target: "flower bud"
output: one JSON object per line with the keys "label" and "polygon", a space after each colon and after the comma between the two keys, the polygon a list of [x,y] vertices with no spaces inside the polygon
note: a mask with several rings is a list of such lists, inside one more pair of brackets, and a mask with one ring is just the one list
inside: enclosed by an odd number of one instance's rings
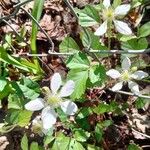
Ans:
{"label": "flower bud", "polygon": [[135,66],[131,68],[131,71],[135,72],[136,70],[137,72],[137,66],[136,68]]}

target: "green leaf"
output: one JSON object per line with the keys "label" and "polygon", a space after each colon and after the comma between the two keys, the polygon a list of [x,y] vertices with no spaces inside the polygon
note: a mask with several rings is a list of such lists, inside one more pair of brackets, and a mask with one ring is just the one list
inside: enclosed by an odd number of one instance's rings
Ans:
{"label": "green leaf", "polygon": [[97,146],[88,144],[87,149],[88,150],[102,150],[104,149]]}
{"label": "green leaf", "polygon": [[130,144],[127,149],[128,150],[142,150],[139,146],[133,143],[134,144]]}
{"label": "green leaf", "polygon": [[10,109],[10,110],[6,118],[6,121],[10,124],[16,124],[20,126],[20,127],[24,127],[29,124],[30,118],[31,120],[32,112],[30,111],[24,110],[20,110]]}
{"label": "green leaf", "polygon": [[18,83],[19,88],[20,88],[23,93],[25,97],[32,100],[37,98],[39,95],[39,93],[38,93],[33,89],[30,88],[25,85],[20,84]]}
{"label": "green leaf", "polygon": [[6,50],[2,47],[0,47],[0,54],[1,58],[0,56],[0,61],[13,65],[16,67],[25,71],[31,72],[32,71],[33,73],[37,73],[38,71],[37,66],[32,63],[31,63],[26,60],[22,58],[20,58],[12,57],[11,55],[7,54]]}
{"label": "green leaf", "polygon": [[32,142],[30,146],[30,150],[39,150],[38,143],[36,142]]}
{"label": "green leaf", "polygon": [[90,133],[85,131],[82,129],[77,129],[74,134],[74,138],[78,141],[80,142],[84,142],[90,137]]}
{"label": "green leaf", "polygon": [[104,113],[109,111],[109,105],[108,104],[100,103],[98,106],[93,109],[93,111],[97,114],[104,114]]}
{"label": "green leaf", "polygon": [[106,120],[98,124],[104,128],[109,126],[113,124],[112,120]]}
{"label": "green leaf", "polygon": [[87,117],[80,119],[76,119],[77,124],[83,129],[86,130],[90,130],[90,125],[88,119],[88,117]]}
{"label": "green leaf", "polygon": [[[41,16],[43,8],[44,2],[44,0],[34,0],[34,6],[32,12],[33,17],[35,18],[37,22],[38,22]],[[32,26],[31,41],[31,45],[32,53],[36,53],[36,38],[38,30],[38,28],[37,24],[33,21],[32,22]]]}
{"label": "green leaf", "polygon": [[26,126],[27,125],[28,125],[32,115],[32,112],[24,110],[23,110],[19,112],[18,119],[18,123],[17,124],[22,127]]}
{"label": "green leaf", "polygon": [[95,136],[97,141],[100,142],[102,140],[103,136],[103,130],[99,124],[97,124],[95,130]]}
{"label": "green leaf", "polygon": [[61,122],[63,123],[67,121],[68,120],[68,116],[65,114],[61,108],[57,108],[57,113]]}
{"label": "green leaf", "polygon": [[133,50],[137,50],[146,49],[148,47],[148,43],[146,38],[142,38],[138,39],[132,39],[126,42],[122,42],[122,47],[121,45],[122,49],[126,50],[130,50],[128,49]]}
{"label": "green leaf", "polygon": [[[42,12],[44,4],[44,0],[34,0],[34,4],[32,12],[32,16],[34,17],[37,22],[39,22]],[[32,25],[31,40],[31,45],[30,43],[31,47],[31,50],[32,54],[37,54],[36,42],[36,38],[38,31],[38,27],[34,20],[32,21]],[[39,64],[37,57],[33,57],[33,60],[38,69],[39,72],[42,72],[42,70]]]}
{"label": "green leaf", "polygon": [[12,44],[12,38],[11,34],[6,34],[5,39],[6,42],[3,44],[3,46],[5,49],[10,48],[10,47]]}
{"label": "green leaf", "polygon": [[28,71],[33,72],[35,74],[36,74],[40,75],[42,72],[42,70],[39,72],[38,68],[35,64],[30,62],[27,60],[23,58],[19,58],[20,63],[27,68],[28,68]]}
{"label": "green leaf", "polygon": [[[85,148],[81,145],[82,144],[78,142],[73,139],[72,138],[71,143],[72,150],[85,150]],[[71,150],[70,148],[69,150]]]}
{"label": "green leaf", "polygon": [[10,94],[8,98],[9,103],[8,104],[8,109],[12,109],[10,108],[15,109],[22,109],[23,107],[23,105],[22,105],[20,97],[16,94]]}
{"label": "green leaf", "polygon": [[0,77],[0,92],[2,92],[6,86],[8,82],[4,77]]}
{"label": "green leaf", "polygon": [[34,90],[36,92],[40,93],[40,87],[38,83],[34,81],[29,78],[23,77],[23,84],[29,88]]}
{"label": "green leaf", "polygon": [[104,82],[104,81],[106,77],[105,72],[106,72],[103,66],[98,65],[90,63],[90,61],[84,53],[79,52],[73,56],[69,57],[68,61],[67,62],[67,66],[70,70],[71,69],[68,74],[68,79],[70,79],[74,81],[75,83],[75,89],[72,95],[72,98],[76,98],[79,99],[85,91],[87,82],[87,79],[90,78],[91,82],[94,83],[100,83]]}
{"label": "green leaf", "polygon": [[65,149],[63,150],[68,149],[70,148],[71,139],[72,138],[66,137],[62,134],[58,134],[55,140],[51,149],[52,150],[62,150]]}
{"label": "green leaf", "polygon": [[26,71],[28,71],[27,67],[23,66],[18,60],[17,62],[17,59],[13,57],[6,53],[6,50],[2,47],[0,47],[0,54],[1,58],[0,56],[0,61],[13,65],[17,67]]}
{"label": "green leaf", "polygon": [[141,5],[145,0],[144,1],[142,0],[132,0],[131,4],[133,9],[134,8],[135,8]]}
{"label": "green leaf", "polygon": [[81,36],[80,34],[82,41],[83,45],[85,46],[83,47],[88,47],[89,45],[89,41],[90,43],[89,38],[90,36],[91,44],[90,48],[96,50],[107,50],[108,48],[107,47],[102,45],[100,42],[100,40],[98,36],[95,36],[93,32],[89,30],[86,30],[88,34],[88,37],[87,34],[85,32],[81,33]]}
{"label": "green leaf", "polygon": [[99,12],[92,6],[91,5],[87,5],[83,10],[78,11],[79,17],[79,23],[80,25],[85,27],[92,26],[100,22]]}
{"label": "green leaf", "polygon": [[74,139],[70,137],[65,137],[64,135],[60,134],[56,137],[56,138],[51,149],[52,150],[85,150],[81,144]]}
{"label": "green leaf", "polygon": [[56,139],[51,135],[50,136],[48,135],[47,134],[44,140],[44,145],[45,147],[53,141]]}
{"label": "green leaf", "polygon": [[126,35],[121,35],[121,36],[119,40],[123,42],[126,42],[132,39],[134,39],[138,38],[134,35],[130,36]]}
{"label": "green leaf", "polygon": [[75,89],[72,95],[72,98],[77,99],[79,99],[85,92],[86,88],[86,84],[88,77],[88,72],[86,69],[85,71],[79,70],[73,70],[69,71],[67,79],[69,80],[69,79],[74,81],[75,83]]}
{"label": "green leaf", "polygon": [[103,121],[97,124],[99,124],[99,127],[102,127],[103,129],[107,128],[113,124],[113,121],[111,120],[107,120]]}
{"label": "green leaf", "polygon": [[93,113],[92,109],[89,107],[82,107],[80,110],[78,116],[77,114],[77,119],[81,119],[86,117]]}
{"label": "green leaf", "polygon": [[97,65],[90,63],[90,61],[84,53],[79,52],[73,56],[69,57],[68,61],[67,62],[67,66],[70,70],[71,69],[68,74],[68,79],[70,79],[74,81],[75,83],[75,89],[72,95],[72,98],[76,98],[79,99],[85,91],[87,82],[87,80],[89,77],[92,83],[98,83],[96,82],[102,83],[105,79],[106,77],[105,72],[106,72],[103,66]]}
{"label": "green leaf", "polygon": [[67,67],[71,69],[83,69],[81,70],[85,69],[88,69],[90,64],[90,63],[87,57],[84,53],[78,52],[80,53],[75,54],[75,55],[70,57],[67,62]]}
{"label": "green leaf", "polygon": [[18,116],[20,112],[20,111],[12,109],[14,110],[12,110],[11,108],[7,115],[5,119],[8,124],[17,124],[18,120]]}
{"label": "green leaf", "polygon": [[138,31],[138,36],[139,38],[144,37],[148,37],[146,36],[150,35],[150,29],[149,31],[150,27],[150,22],[148,22],[146,23],[140,27],[140,29]]}
{"label": "green leaf", "polygon": [[[24,38],[25,37],[28,31],[25,25],[24,25],[21,27],[20,34],[21,37]],[[19,38],[19,37],[18,37]],[[20,40],[20,39],[19,40]],[[22,40],[21,40],[22,41]]]}
{"label": "green leaf", "polygon": [[12,92],[12,88],[11,88],[10,84],[7,84],[3,90],[4,91],[0,91],[0,100],[7,96]]}
{"label": "green leaf", "polygon": [[109,104],[109,111],[113,112],[118,109],[119,105],[117,102],[113,101]]}
{"label": "green leaf", "polygon": [[21,141],[21,146],[22,150],[28,150],[28,139],[26,135],[25,133]]}
{"label": "green leaf", "polygon": [[139,97],[136,101],[135,104],[136,108],[139,109],[143,108],[145,106],[146,102],[144,99]]}
{"label": "green leaf", "polygon": [[106,72],[104,67],[100,65],[95,65],[91,67],[89,71],[89,77],[92,84],[93,82],[93,84],[97,82],[101,82],[101,83],[105,81],[106,77]]}
{"label": "green leaf", "polygon": [[10,46],[12,42],[12,39],[11,34],[6,34],[5,39]]}
{"label": "green leaf", "polygon": [[78,52],[80,49],[78,45],[72,37],[66,37],[61,43],[59,46],[60,53],[61,52]]}

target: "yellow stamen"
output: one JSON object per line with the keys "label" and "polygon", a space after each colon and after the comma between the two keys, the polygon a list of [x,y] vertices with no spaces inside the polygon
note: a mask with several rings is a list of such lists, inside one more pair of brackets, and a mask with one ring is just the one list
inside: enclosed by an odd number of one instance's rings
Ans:
{"label": "yellow stamen", "polygon": [[62,100],[62,99],[56,95],[52,95],[48,97],[47,102],[50,106],[54,107],[58,107],[60,104]]}
{"label": "yellow stamen", "polygon": [[127,70],[123,72],[121,77],[122,77],[123,82],[124,81],[126,81],[130,80],[130,75],[128,71]]}
{"label": "yellow stamen", "polygon": [[106,20],[112,21],[114,18],[114,11],[110,8],[109,8],[103,11],[103,19]]}

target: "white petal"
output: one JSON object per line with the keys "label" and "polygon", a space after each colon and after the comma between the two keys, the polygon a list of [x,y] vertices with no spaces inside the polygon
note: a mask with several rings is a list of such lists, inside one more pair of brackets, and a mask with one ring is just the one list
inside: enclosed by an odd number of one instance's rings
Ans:
{"label": "white petal", "polygon": [[119,73],[120,72],[114,69],[110,69],[110,70],[106,72],[106,75],[110,76],[111,78],[116,79],[120,77],[122,75]]}
{"label": "white petal", "polygon": [[139,94],[140,92],[139,93],[139,88],[138,84],[132,81],[130,81],[129,80],[128,85],[131,91],[135,94]]}
{"label": "white petal", "polygon": [[73,93],[75,85],[74,81],[71,80],[67,81],[67,82],[61,89],[60,93],[60,97],[65,97],[69,96]]}
{"label": "white petal", "polygon": [[96,31],[94,34],[97,36],[100,36],[104,34],[105,32],[106,34],[107,28],[107,21],[105,21],[105,23],[104,21],[102,25],[100,25],[100,26]]}
{"label": "white petal", "polygon": [[129,70],[130,66],[131,66],[131,62],[129,58],[127,57],[125,57],[122,62],[122,70]]}
{"label": "white petal", "polygon": [[130,10],[131,6],[129,4],[126,4],[118,6],[115,10],[115,14],[116,16],[121,15],[126,15],[129,10]]}
{"label": "white petal", "polygon": [[148,77],[148,73],[147,73],[143,71],[139,71],[141,70],[137,71],[131,75],[131,77],[138,80],[142,79],[146,77]]}
{"label": "white petal", "polygon": [[25,103],[25,108],[28,110],[32,111],[36,111],[41,110],[44,106],[44,100],[41,98],[37,98],[34,100],[32,100],[26,104]]}
{"label": "white petal", "polygon": [[122,88],[123,84],[123,82],[120,82],[116,84],[112,87],[112,91],[118,91]]}
{"label": "white petal", "polygon": [[59,105],[61,105],[61,108],[64,112],[65,113],[68,115],[74,115],[78,109],[77,105],[75,103],[68,100],[64,102],[63,102]]}
{"label": "white petal", "polygon": [[104,8],[108,8],[110,5],[110,0],[104,0],[103,3],[103,5],[106,7]]}
{"label": "white petal", "polygon": [[42,117],[43,127],[45,130],[48,129],[52,128],[53,126],[56,122],[57,115],[54,110],[55,109],[51,109],[49,106],[47,107],[42,110],[42,114],[41,115]]}
{"label": "white petal", "polygon": [[127,35],[131,35],[132,33],[132,32],[127,23],[121,22],[123,21],[114,20],[114,23],[117,31],[122,34]]}
{"label": "white petal", "polygon": [[61,77],[59,73],[54,73],[54,74],[51,79],[51,83],[50,87],[52,91],[53,94],[56,94],[62,83]]}

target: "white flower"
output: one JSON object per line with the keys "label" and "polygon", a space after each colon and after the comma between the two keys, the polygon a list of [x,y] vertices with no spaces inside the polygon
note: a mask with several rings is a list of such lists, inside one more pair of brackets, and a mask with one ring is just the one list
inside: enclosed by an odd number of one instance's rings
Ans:
{"label": "white flower", "polygon": [[70,101],[71,100],[63,100],[64,97],[68,97],[69,96],[73,93],[75,85],[73,81],[71,80],[67,81],[67,83],[63,86],[59,92],[58,91],[62,83],[61,77],[59,73],[55,73],[52,77],[50,86],[51,90],[47,87],[44,88],[45,94],[46,95],[44,99],[42,98],[38,98],[27,103],[25,106],[26,109],[32,111],[37,111],[43,109],[41,114],[41,118],[43,123],[43,128],[46,130],[52,128],[55,123],[56,123],[57,115],[54,109],[60,106],[63,111],[68,115],[74,115],[75,113],[78,109],[75,103]]}
{"label": "white flower", "polygon": [[119,17],[118,18],[123,16],[127,14],[127,13],[130,9],[130,4],[124,4],[116,7],[114,11],[110,4],[110,0],[105,0],[103,1],[104,9],[102,13],[102,17],[104,22],[100,26],[96,31],[94,34],[98,36],[100,36],[104,34],[105,32],[106,34],[107,29],[110,28],[110,24],[112,24],[112,22],[113,22],[115,26],[117,31],[122,34],[127,35],[131,35],[132,33],[132,32],[127,23],[120,21],[115,18]]}
{"label": "white flower", "polygon": [[131,70],[130,68],[131,66],[131,62],[129,58],[127,57],[126,56],[122,62],[122,71],[121,73],[118,71],[114,69],[112,69],[106,72],[107,75],[114,79],[119,79],[119,83],[115,84],[112,88],[112,91],[118,91],[122,88],[123,84],[124,83],[128,83],[128,86],[133,93],[135,94],[139,94],[139,88],[138,84],[132,81],[132,80],[137,79],[135,80],[140,80],[148,76],[148,73],[144,72],[139,70],[140,71],[135,71],[136,69],[134,66]]}

